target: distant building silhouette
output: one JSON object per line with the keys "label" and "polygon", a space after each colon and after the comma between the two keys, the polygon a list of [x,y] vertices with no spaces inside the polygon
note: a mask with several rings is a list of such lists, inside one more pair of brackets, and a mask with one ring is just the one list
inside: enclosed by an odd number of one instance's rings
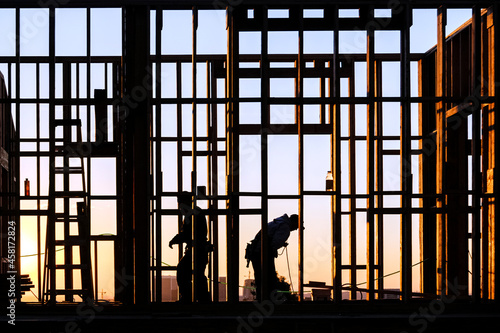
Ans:
{"label": "distant building silhouette", "polygon": [[241,300],[246,301],[251,301],[255,300],[255,296],[252,293],[254,286],[255,279],[245,279],[244,282],[244,286],[242,298]]}
{"label": "distant building silhouette", "polygon": [[[398,294],[384,294],[383,297],[383,299],[400,299],[400,295]],[[400,292],[400,289],[386,289],[389,291]]]}
{"label": "distant building silhouette", "polygon": [[174,302],[178,300],[178,288],[176,278],[175,276],[162,276],[162,301],[165,302]]}
{"label": "distant building silhouette", "polygon": [[[162,276],[162,302],[176,302],[179,296],[178,291],[178,287],[177,282],[175,276]],[[221,303],[227,301],[227,277],[219,277],[219,295],[218,299]]]}
{"label": "distant building silhouette", "polygon": [[220,302],[225,302],[227,299],[227,281],[226,277],[220,277],[218,278],[219,284],[219,298],[218,298]]}

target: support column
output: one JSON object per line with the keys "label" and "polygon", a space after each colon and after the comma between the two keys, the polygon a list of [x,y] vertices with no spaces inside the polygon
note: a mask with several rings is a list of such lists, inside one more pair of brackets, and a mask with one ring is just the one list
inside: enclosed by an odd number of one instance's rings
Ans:
{"label": "support column", "polygon": [[[468,298],[468,279],[469,273],[468,266],[469,262],[468,245],[468,195],[466,194],[468,189],[468,157],[467,152],[463,147],[468,143],[467,136],[467,119],[460,119],[461,115],[455,115],[448,118],[446,122],[447,126],[446,135],[446,163],[444,163],[446,175],[446,183],[447,207],[445,220],[446,236],[446,243],[442,245],[446,248],[446,270],[447,282],[446,289],[442,291],[447,295],[455,295],[461,298]],[[460,294],[456,295],[457,293],[456,286],[460,286]]]}
{"label": "support column", "polygon": [[[375,197],[374,193],[375,189],[375,124],[375,60],[374,55],[375,37],[375,32],[372,28],[367,31],[367,94],[368,99],[367,108],[367,173],[367,192],[368,196],[367,201],[367,259],[366,263],[367,275],[367,300],[375,300],[375,216],[374,212],[375,204]],[[374,8],[369,8],[369,17],[374,17]]]}
{"label": "support column", "polygon": [[[384,215],[382,212],[384,196],[382,194],[384,191],[384,170],[383,139],[383,103],[378,101],[375,105],[376,114],[375,135],[376,139],[375,144],[375,191],[379,193],[376,198],[376,207],[378,211],[375,218],[376,220],[376,262],[377,264],[376,277],[377,299],[384,299],[384,225]],[[382,61],[375,61],[375,75],[376,97],[382,97]],[[354,96],[354,85],[352,85],[352,96]],[[355,136],[355,130],[353,127],[352,135]]]}
{"label": "support column", "polygon": [[401,217],[401,279],[402,301],[407,302],[411,299],[412,291],[412,223],[411,206],[412,184],[411,137],[411,115],[410,92],[410,58],[409,60],[410,45],[411,7],[405,6],[405,18],[401,32],[401,134],[400,138],[401,144],[401,150],[400,154],[401,158],[401,189],[403,194],[401,200],[401,205],[403,209],[403,213]]}
{"label": "support column", "polygon": [[124,106],[128,111],[128,115],[121,114],[125,119],[125,147],[124,175],[125,187],[123,195],[127,212],[124,215],[124,229],[126,241],[125,247],[133,245],[133,253],[126,252],[126,274],[133,273],[133,300],[135,304],[142,305],[150,303],[150,227],[150,159],[150,100],[152,84],[151,79],[149,57],[149,21],[150,13],[147,6],[126,6],[124,10],[124,97]]}
{"label": "support column", "polygon": [[[482,189],[481,170],[481,105],[477,102],[471,111],[472,113],[472,189],[473,193],[472,200],[472,207],[473,211],[472,216],[472,295],[474,302],[478,302],[481,297],[481,254],[480,250],[481,242],[481,193]],[[471,32],[471,89],[470,94],[474,100],[479,101],[481,96],[481,7],[476,5],[473,9]]]}
{"label": "support column", "polygon": [[[156,194],[156,199],[155,230],[156,235],[155,254],[155,261],[153,262],[156,267],[155,272],[155,291],[154,298],[157,303],[162,303],[162,258],[162,215],[160,214],[160,210],[162,202],[163,183],[162,160],[162,153],[161,144],[158,139],[156,142],[155,180]],[[161,56],[162,40],[161,36],[163,25],[163,12],[160,6],[156,8],[155,27],[155,42],[156,46],[155,51],[155,92],[158,101],[155,106],[156,124],[156,135],[157,137],[161,136],[162,114],[160,98],[162,89],[161,75]]]}
{"label": "support column", "polygon": [[[356,172],[356,108],[355,104],[349,104],[348,108],[349,125],[349,129],[348,133],[349,137],[348,157],[349,163],[349,192],[350,196],[349,203],[349,263],[350,267],[349,274],[351,290],[349,291],[351,300],[357,299],[358,291],[356,290],[357,282],[357,202],[355,198],[357,181]],[[354,64],[351,62],[349,69],[349,97],[355,97],[355,87]]]}
{"label": "support column", "polygon": [[[440,296],[445,291],[447,278],[446,273],[446,214],[442,211],[446,208],[445,190],[444,186],[445,182],[445,145],[446,129],[445,125],[446,117],[445,109],[446,107],[444,101],[436,103],[436,143],[437,147],[436,156],[436,206],[438,210],[436,222],[437,232],[437,292]],[[446,7],[440,6],[438,9],[437,49],[436,72],[436,97],[443,98],[446,90],[445,68],[446,50],[445,40],[446,32]]]}
{"label": "support column", "polygon": [[[489,244],[488,239],[489,230],[488,232],[489,199],[488,194],[489,192],[487,180],[488,172],[490,161],[489,151],[490,141],[489,136],[490,128],[489,123],[490,111],[490,104],[482,105],[482,117],[481,130],[482,134],[481,151],[482,159],[481,164],[482,180],[482,208],[481,215],[482,219],[481,232],[481,282],[481,300],[487,300],[489,296],[489,287],[488,268],[489,256],[488,248]],[[490,78],[489,71],[489,59],[491,51],[489,38],[488,19],[490,13],[488,9],[488,13],[482,18],[481,27],[481,94],[488,97],[490,94],[489,82]]]}
{"label": "support column", "polygon": [[[303,132],[304,112],[304,106],[303,101],[304,89],[303,70],[305,67],[305,61],[303,56],[304,50],[304,30],[303,7],[299,7],[299,17],[298,60],[296,65],[298,70],[298,74],[296,82],[296,97],[298,98],[299,102],[297,106],[298,138],[298,163],[299,187],[298,191],[299,195],[299,218],[298,241],[299,248],[298,269],[298,284],[299,300],[304,301],[304,286],[304,231],[302,226],[304,215],[304,197],[303,193],[304,189],[304,136]],[[324,86],[322,89],[322,95],[324,92]]]}
{"label": "support column", "polygon": [[226,67],[227,71],[226,83],[227,93],[226,95],[229,100],[226,107],[227,126],[226,135],[226,142],[227,160],[226,164],[227,190],[226,190],[228,197],[227,206],[229,213],[226,223],[227,237],[227,295],[228,301],[233,303],[239,301],[239,202],[239,132],[238,128],[239,124],[239,31],[237,25],[237,15],[240,15],[240,8],[234,8],[231,10],[227,10],[228,38],[228,51]]}
{"label": "support column", "polygon": [[212,294],[214,302],[219,302],[219,288],[225,288],[225,286],[219,286],[219,225],[219,215],[212,213],[218,209],[219,200],[217,199],[218,195],[218,148],[218,104],[214,100],[217,96],[217,74],[219,63],[211,62],[207,63],[207,66],[210,66],[209,75],[207,75],[207,96],[213,100],[209,107],[210,109],[211,125],[208,132],[211,140],[210,144],[212,148],[208,160],[208,194],[212,197],[209,201],[209,232],[211,236],[210,240],[214,246],[214,250],[211,255],[212,261]]}
{"label": "support column", "polygon": [[[192,10],[192,95],[193,97],[192,108],[192,164],[191,181],[192,203],[192,209],[194,210],[197,205],[196,201],[197,197],[197,127],[198,129],[197,122],[197,39],[198,17],[198,11],[197,7],[193,7]],[[192,300],[193,302],[197,300],[199,296],[197,293],[197,286],[200,282],[198,279],[198,254],[200,250],[196,244],[198,244],[197,233],[197,223],[196,218],[192,217],[192,244],[194,244],[191,253],[192,258],[191,258],[192,284]]]}
{"label": "support column", "polygon": [[[64,263],[66,267],[63,271],[64,273],[64,286],[66,290],[73,290],[73,270],[71,266],[73,262],[73,246],[64,246]],[[62,71],[63,83],[63,98],[67,99],[71,99],[71,67],[69,62],[64,62]],[[63,209],[65,216],[64,227],[64,239],[67,240],[70,236],[70,221],[69,223],[70,201],[68,196],[63,199]],[[66,125],[63,129],[64,146],[71,144],[71,128]],[[67,172],[62,175],[63,179],[63,188],[65,192],[70,192],[70,176]],[[63,119],[67,120],[71,119],[71,108],[68,104],[63,107]],[[63,167],[70,167],[70,158],[67,153],[63,158]],[[65,302],[73,302],[73,294],[65,294]],[[82,283],[82,290],[83,288],[83,281]]]}
{"label": "support column", "polygon": [[[495,75],[494,94],[495,98],[494,111],[495,115],[494,128],[495,133],[494,138],[494,158],[493,193],[498,194],[500,190],[500,172],[496,170],[496,166],[500,166],[500,149],[496,149],[500,146],[500,121],[497,120],[497,113],[500,106],[500,61],[498,61],[497,56],[500,55],[500,42],[495,38],[496,34],[500,36],[500,33],[496,33],[500,30],[500,4],[496,1],[493,7],[493,13],[494,35],[491,40],[494,42],[493,68]],[[496,303],[500,303],[500,284],[498,275],[496,275],[496,267],[500,260],[500,251],[496,251],[496,241],[499,230],[499,223],[496,223],[495,216],[500,216],[500,206],[496,202],[496,196],[493,198],[494,204],[493,216],[490,216],[490,229],[492,234],[490,246],[491,260],[491,269],[490,267],[491,279],[490,283],[491,289],[491,293],[490,297],[494,299]]]}
{"label": "support column", "polygon": [[[434,130],[436,127],[435,120],[435,104],[431,103],[421,103],[419,106],[419,135],[421,138],[419,148],[422,152],[419,163],[420,191],[422,197],[420,200],[420,206],[424,208],[424,212],[420,216],[420,256],[421,292],[430,295],[436,295],[436,214],[429,209],[435,205],[435,200],[433,196],[436,192],[436,137]],[[424,97],[431,97],[435,91],[434,83],[435,67],[435,61],[422,58],[419,62],[419,96]]]}
{"label": "support column", "polygon": [[268,52],[268,6],[261,6],[262,11],[260,14],[262,19],[261,44],[261,73],[260,77],[261,81],[261,193],[261,269],[261,299],[264,300],[268,299],[271,291],[268,282],[268,276],[275,272],[268,272],[269,264],[269,260],[275,260],[269,257],[269,246],[267,225],[268,215],[268,136],[270,124],[270,119],[269,115],[270,111],[269,99],[270,93],[269,65]]}
{"label": "support column", "polygon": [[340,68],[339,45],[339,7],[335,6],[333,10],[334,34],[334,56],[332,68],[333,68],[333,97],[331,105],[330,103],[332,132],[331,139],[331,166],[334,179],[334,193],[331,200],[332,210],[332,263],[333,295],[335,303],[340,303],[342,299],[342,264],[341,241],[342,237],[341,232],[341,166],[341,140],[340,142],[341,132],[340,119],[341,109],[339,100],[340,96]]}
{"label": "support column", "polygon": [[[55,166],[55,101],[55,26],[55,9],[50,8],[49,24],[49,101],[49,127],[50,131],[49,156],[49,163]],[[49,267],[54,268],[56,264],[55,243],[56,230],[55,223],[49,223],[47,229],[47,236],[46,252],[48,257],[46,261]],[[56,177],[54,172],[49,172],[49,201],[48,199],[49,214],[46,221],[55,221],[55,181]],[[48,284],[45,286],[50,292],[48,299],[51,305],[55,304],[56,300],[56,270],[51,268],[45,277],[48,278]],[[19,19],[19,9],[15,10],[17,14],[16,23]],[[16,83],[16,89],[20,85]],[[16,78],[17,77],[18,72],[16,72]]]}

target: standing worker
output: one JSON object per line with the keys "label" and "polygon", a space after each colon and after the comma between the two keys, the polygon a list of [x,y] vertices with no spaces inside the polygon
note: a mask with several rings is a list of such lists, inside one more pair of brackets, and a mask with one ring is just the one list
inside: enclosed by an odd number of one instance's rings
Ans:
{"label": "standing worker", "polygon": [[[276,271],[274,258],[278,257],[278,249],[288,245],[286,242],[290,235],[290,232],[298,229],[298,215],[293,214],[289,217],[286,213],[283,216],[279,217],[268,223],[268,239],[269,243],[268,250],[269,257],[268,264],[268,275],[267,279],[270,292],[277,289],[278,280]],[[261,276],[262,269],[261,262],[261,231],[259,231],[253,240],[247,246],[245,255],[245,259],[247,259],[247,268],[248,266],[248,262],[251,262],[254,270],[257,299],[261,301],[261,289],[262,285]]]}
{"label": "standing worker", "polygon": [[196,257],[194,260],[195,264],[194,271],[196,284],[195,287],[195,301],[204,302],[209,302],[210,298],[205,270],[208,263],[208,254],[213,249],[207,238],[207,224],[204,212],[199,206],[192,209],[192,195],[188,192],[182,192],[178,197],[179,208],[184,216],[183,224],[181,230],[169,243],[170,248],[175,244],[181,245],[186,242],[186,249],[183,256],[177,266],[177,280],[180,296],[178,301],[185,302],[192,302],[192,255],[193,247],[192,232],[193,216],[195,227],[195,237],[194,250]]}

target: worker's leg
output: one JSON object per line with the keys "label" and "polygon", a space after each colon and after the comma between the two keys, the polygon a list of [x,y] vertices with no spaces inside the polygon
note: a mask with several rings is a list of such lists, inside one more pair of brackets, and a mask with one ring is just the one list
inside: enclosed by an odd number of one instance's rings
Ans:
{"label": "worker's leg", "polygon": [[260,295],[261,287],[261,266],[260,253],[256,254],[251,260],[252,266],[254,270],[255,285],[256,291],[257,300],[261,300],[261,293]]}
{"label": "worker's leg", "polygon": [[188,302],[192,301],[191,292],[192,294],[192,287],[191,282],[192,278],[191,261],[191,255],[190,251],[186,251],[186,252],[179,262],[177,266],[177,281],[179,288],[179,296],[180,301]]}
{"label": "worker's leg", "polygon": [[203,302],[210,302],[210,295],[208,289],[208,282],[207,278],[205,274],[206,267],[208,263],[208,253],[202,252],[199,256],[197,262],[198,266],[195,270],[197,284],[196,289],[196,300]]}
{"label": "worker's leg", "polygon": [[268,277],[269,277],[268,281],[269,285],[269,291],[272,292],[278,288],[278,280],[275,265],[275,260],[272,256],[269,260],[268,273]]}

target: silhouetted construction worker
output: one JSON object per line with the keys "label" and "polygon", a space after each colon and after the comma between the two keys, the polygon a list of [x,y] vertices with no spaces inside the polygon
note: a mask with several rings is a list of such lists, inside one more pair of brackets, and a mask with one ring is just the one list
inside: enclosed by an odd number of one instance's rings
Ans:
{"label": "silhouetted construction worker", "polygon": [[[212,250],[207,238],[207,224],[204,212],[199,206],[192,209],[192,195],[188,192],[183,192],[178,197],[179,208],[184,216],[183,224],[181,230],[169,243],[170,248],[175,244],[181,245],[186,242],[186,249],[183,256],[177,266],[177,281],[179,288],[180,302],[192,302],[192,258],[193,244],[196,257],[194,259],[195,264],[194,271],[196,284],[195,288],[195,301],[206,302],[210,301],[210,296],[208,290],[207,279],[205,275],[205,270],[208,263],[208,253]],[[194,216],[195,233],[195,241],[192,240],[193,236],[192,232],[193,218]]]}
{"label": "silhouetted construction worker", "polygon": [[[269,256],[268,265],[268,286],[270,292],[276,289],[278,280],[276,271],[274,258],[278,257],[278,249],[289,244],[285,243],[289,237],[290,232],[298,229],[298,215],[294,214],[289,217],[286,213],[283,216],[279,217],[268,223],[268,252]],[[256,289],[257,299],[261,301],[261,274],[262,270],[261,261],[261,231],[259,231],[253,240],[247,246],[245,258],[252,263],[254,271]]]}

